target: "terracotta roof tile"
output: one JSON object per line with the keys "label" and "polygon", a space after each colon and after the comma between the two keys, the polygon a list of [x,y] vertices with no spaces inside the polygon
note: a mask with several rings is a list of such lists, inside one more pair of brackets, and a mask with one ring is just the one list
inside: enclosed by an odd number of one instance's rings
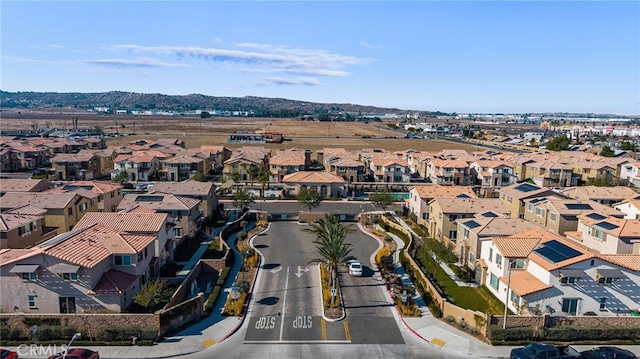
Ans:
{"label": "terracotta roof tile", "polygon": [[301,171],[294,173],[283,176],[282,183],[288,182],[303,183],[345,183],[345,180],[341,177],[331,173],[326,172],[306,171]]}
{"label": "terracotta roof tile", "polygon": [[[511,274],[510,283],[511,290],[520,296],[524,296],[533,293],[547,289],[553,287],[544,283],[539,280],[527,271],[519,271],[519,272]],[[499,280],[506,284],[509,278],[506,277],[501,277]]]}
{"label": "terracotta roof tile", "polygon": [[537,247],[541,240],[541,238],[529,237],[494,237],[493,242],[504,257],[513,259],[516,258],[527,258],[532,251]]}
{"label": "terracotta roof tile", "polygon": [[444,198],[452,198],[462,194],[465,194],[472,198],[477,198],[476,194],[471,187],[465,186],[453,186],[431,185],[422,185],[413,187],[418,194],[421,199]]}
{"label": "terracotta roof tile", "polygon": [[0,208],[16,208],[24,206],[26,204],[30,204],[37,207],[50,209],[63,209],[72,201],[76,198],[77,194],[73,193],[58,193],[36,192],[7,192],[4,196],[0,197]]}
{"label": "terracotta roof tile", "polygon": [[472,214],[490,211],[494,211],[494,212],[508,215],[510,212],[508,208],[504,205],[500,199],[494,198],[435,198],[430,203],[438,202],[444,214],[453,213],[459,213]]}
{"label": "terracotta roof tile", "polygon": [[598,254],[597,257],[610,263],[635,271],[640,271],[640,254]]}
{"label": "terracotta roof tile", "polygon": [[157,213],[147,208],[147,212],[139,213],[134,212],[124,213],[100,212],[89,212],[84,215],[73,229],[88,227],[95,224],[100,224],[113,229],[120,231],[132,233],[158,233],[163,229],[168,217],[167,213]]}
{"label": "terracotta roof tile", "polygon": [[120,294],[128,289],[138,278],[137,276],[114,269],[110,269],[109,271],[105,272],[93,290],[97,294]]}

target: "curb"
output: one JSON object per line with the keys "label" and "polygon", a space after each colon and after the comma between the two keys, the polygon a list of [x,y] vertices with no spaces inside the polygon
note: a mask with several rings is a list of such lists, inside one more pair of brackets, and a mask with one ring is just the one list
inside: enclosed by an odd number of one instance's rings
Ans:
{"label": "curb", "polygon": [[325,314],[324,299],[322,293],[322,283],[321,266],[320,268],[321,264],[320,262],[317,266],[319,275],[320,286],[321,290],[320,300],[322,309],[322,316],[325,321],[332,322],[337,322],[344,319],[346,317],[346,313],[344,309],[344,304],[342,295],[342,291],[340,289],[340,296],[342,311],[342,316],[339,318],[334,319],[330,318],[328,318]]}

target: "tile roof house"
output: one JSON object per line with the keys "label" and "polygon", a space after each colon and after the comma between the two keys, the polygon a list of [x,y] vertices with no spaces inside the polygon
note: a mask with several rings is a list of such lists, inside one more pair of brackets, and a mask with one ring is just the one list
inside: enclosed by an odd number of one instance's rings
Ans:
{"label": "tile roof house", "polygon": [[575,173],[572,166],[560,160],[539,160],[526,163],[525,166],[526,168],[527,178],[533,180],[536,185],[543,187],[566,187],[578,185],[580,181],[580,175]]}
{"label": "tile roof house", "polygon": [[609,187],[589,186],[581,186],[569,188],[563,191],[563,195],[572,198],[580,200],[591,200],[608,206],[612,206],[617,203],[629,198],[634,198],[640,194],[632,188],[624,186]]}
{"label": "tile roof house", "polygon": [[41,192],[53,187],[53,183],[47,180],[41,179],[4,179],[4,178],[0,180],[0,197],[7,192]]}
{"label": "tile roof house", "polygon": [[624,213],[625,214],[624,219],[640,219],[640,193],[639,195],[625,200],[613,205],[613,208]]}
{"label": "tile roof house", "polygon": [[536,315],[547,314],[557,316],[583,315],[593,312],[600,316],[628,315],[631,310],[637,309],[637,301],[633,293],[640,292],[640,255],[608,255],[603,255],[576,242],[540,229],[532,229],[507,237],[495,237],[483,244],[480,257],[484,264],[481,275],[482,281],[494,295],[516,313],[526,310]]}
{"label": "tile roof house", "polygon": [[512,184],[512,180],[513,168],[507,162],[494,160],[478,160],[470,163],[470,174],[472,178],[472,182],[477,185],[488,187],[500,187]]}
{"label": "tile roof house", "polygon": [[4,148],[0,145],[0,171],[5,172],[12,172],[17,171],[21,168],[21,164],[18,158],[17,153],[10,148]]}
{"label": "tile roof house", "polygon": [[568,231],[576,231],[578,227],[578,220],[577,216],[586,211],[598,211],[614,217],[622,218],[625,214],[612,208],[590,200],[583,200],[563,199],[555,197],[538,197],[524,200],[526,209],[524,213],[524,219],[543,227],[552,232],[563,235]]}
{"label": "tile roof house", "polygon": [[505,205],[498,199],[488,198],[435,198],[428,203],[430,207],[429,224],[429,232],[430,236],[446,243],[450,242],[455,245],[457,237],[457,219],[470,218],[479,213],[493,212],[503,216],[509,216],[509,211]]}
{"label": "tile roof house", "polygon": [[409,190],[409,198],[407,199],[409,212],[416,216],[418,224],[425,226],[429,226],[429,219],[430,211],[429,202],[435,198],[452,198],[456,197],[465,198],[477,198],[477,196],[471,187],[467,186],[454,186],[432,185],[416,185]]}
{"label": "tile roof house", "polygon": [[533,198],[550,197],[567,198],[562,195],[555,192],[550,189],[544,187],[540,187],[526,182],[522,183],[517,183],[506,187],[502,187],[499,191],[499,197],[511,213],[512,218],[524,218],[525,204],[525,200]]}
{"label": "tile roof house", "polygon": [[267,168],[269,162],[270,152],[269,150],[262,148],[246,148],[240,152],[234,151],[232,157],[224,162],[223,174],[226,178],[231,179],[234,173],[238,173],[242,182],[252,181],[251,170],[248,169],[253,167],[258,169],[263,168]]}
{"label": "tile roof house", "polygon": [[334,198],[332,197],[342,198],[347,195],[345,184],[347,182],[341,177],[327,172],[317,171],[302,171],[286,175],[283,179],[284,188],[283,190],[286,195],[297,195],[301,189],[308,188],[314,188],[325,198]]}
{"label": "tile roof house", "polygon": [[99,175],[96,177],[109,175],[114,168],[114,161],[118,154],[111,148],[109,149],[86,149],[82,150],[77,153],[79,155],[85,155],[92,154],[98,159],[99,163]]}
{"label": "tile roof house", "polygon": [[57,234],[57,229],[45,226],[44,209],[41,214],[22,214],[9,211],[0,214],[0,249],[13,248],[27,248],[52,237]]}
{"label": "tile roof house", "polygon": [[604,254],[640,254],[640,219],[625,219],[618,217],[609,216],[606,212],[594,211],[586,211],[577,216],[579,221],[576,231],[566,232],[565,235],[569,238],[579,242],[588,247]]}
{"label": "tile roof house", "polygon": [[37,192],[7,192],[4,196],[0,198],[0,211],[12,210],[13,213],[20,214],[33,214],[32,208],[37,208],[45,210],[45,226],[58,228],[58,232],[61,233],[72,229],[75,224],[88,212],[93,212],[97,211],[97,201],[83,195],[76,193],[59,193]]}
{"label": "tile roof house", "polygon": [[160,158],[155,154],[142,152],[126,156],[126,154],[117,156],[114,160],[114,169],[111,173],[111,177],[112,179],[122,171],[127,172],[129,181],[133,182],[142,181],[150,181],[155,176],[156,176],[161,167],[160,162]]}
{"label": "tile roof house", "polygon": [[268,159],[271,176],[270,181],[278,183],[281,182],[285,175],[301,171],[305,171],[307,167],[311,164],[311,150],[290,149],[278,151],[276,154]]}
{"label": "tile roof house", "polygon": [[100,159],[93,153],[83,152],[85,153],[58,153],[51,159],[55,180],[60,180],[64,181],[71,180],[92,180],[101,176]]}
{"label": "tile roof house", "polygon": [[[457,219],[457,234],[455,252],[459,259],[459,263],[473,270],[477,268],[476,260],[481,252],[482,246],[484,241],[496,236],[509,236],[529,229],[536,228],[536,225],[523,219],[506,217],[497,213],[490,211],[476,214],[473,218]],[[479,281],[479,276],[475,278]]]}
{"label": "tile roof house", "polygon": [[183,181],[188,179],[197,173],[207,174],[208,170],[205,165],[205,159],[193,156],[186,153],[179,153],[172,157],[160,160],[160,170],[158,171],[161,179],[168,181]]}
{"label": "tile roof house", "polygon": [[133,298],[149,278],[149,266],[152,260],[156,256],[154,244],[156,236],[149,234],[129,233],[115,230],[99,224],[95,224],[58,235],[28,250],[16,249],[0,250],[0,274],[4,293],[0,298],[0,309],[6,312],[45,313],[80,313],[107,310],[119,312],[127,308],[132,303]]}
{"label": "tile roof house", "polygon": [[448,185],[461,185],[466,186],[471,184],[470,170],[469,163],[461,159],[432,159],[427,165],[427,178],[430,179],[432,183]]}
{"label": "tile roof house", "polygon": [[93,181],[79,181],[69,182],[48,190],[45,192],[52,193],[79,193],[97,201],[97,212],[115,212],[116,209],[123,197],[123,187],[121,184],[109,181],[103,181],[95,180]]}
{"label": "tile roof house", "polygon": [[218,207],[218,198],[216,194],[216,188],[213,182],[198,182],[190,179],[182,182],[156,182],[153,187],[149,190],[149,194],[159,193],[170,194],[189,197],[199,200],[199,209],[205,217],[211,215]]}
{"label": "tile roof house", "polygon": [[151,194],[126,194],[118,206],[119,211],[127,210],[139,206],[154,210],[158,213],[167,213],[175,218],[175,227],[173,228],[178,246],[186,237],[194,235],[199,228],[204,217],[201,211],[199,210],[200,200],[192,197],[160,193],[155,193]]}
{"label": "tile roof house", "polygon": [[212,169],[217,170],[222,170],[224,166],[224,161],[228,160],[232,156],[232,151],[224,146],[218,145],[219,146],[211,145],[202,145],[200,148],[201,151],[206,151],[210,153],[212,157]]}

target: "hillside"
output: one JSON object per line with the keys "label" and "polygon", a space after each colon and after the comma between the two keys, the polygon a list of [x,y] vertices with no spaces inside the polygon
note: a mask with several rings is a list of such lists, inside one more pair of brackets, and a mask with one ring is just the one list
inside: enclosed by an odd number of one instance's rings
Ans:
{"label": "hillside", "polygon": [[322,103],[317,103],[279,98],[269,98],[248,96],[244,97],[217,97],[198,94],[180,95],[149,94],[115,91],[100,93],[74,93],[38,92],[10,92],[0,91],[0,107],[5,108],[71,107],[85,109],[90,109],[94,107],[108,107],[114,109],[145,110],[155,109],[159,110],[176,111],[212,110],[231,111],[246,111],[253,112],[256,117],[277,117],[282,118],[341,111],[353,113],[372,113],[381,114],[390,113],[403,114],[417,112],[392,108],[385,108],[352,104]]}

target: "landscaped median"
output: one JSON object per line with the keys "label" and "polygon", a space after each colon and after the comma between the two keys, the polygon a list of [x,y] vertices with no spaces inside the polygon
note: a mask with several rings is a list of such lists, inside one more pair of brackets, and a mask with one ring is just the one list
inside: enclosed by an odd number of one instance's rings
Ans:
{"label": "landscaped median", "polygon": [[322,298],[323,318],[328,321],[338,321],[344,318],[346,314],[343,307],[342,294],[339,282],[338,280],[334,289],[330,284],[330,279],[331,275],[326,265],[321,263],[318,266],[320,281],[322,292]]}

